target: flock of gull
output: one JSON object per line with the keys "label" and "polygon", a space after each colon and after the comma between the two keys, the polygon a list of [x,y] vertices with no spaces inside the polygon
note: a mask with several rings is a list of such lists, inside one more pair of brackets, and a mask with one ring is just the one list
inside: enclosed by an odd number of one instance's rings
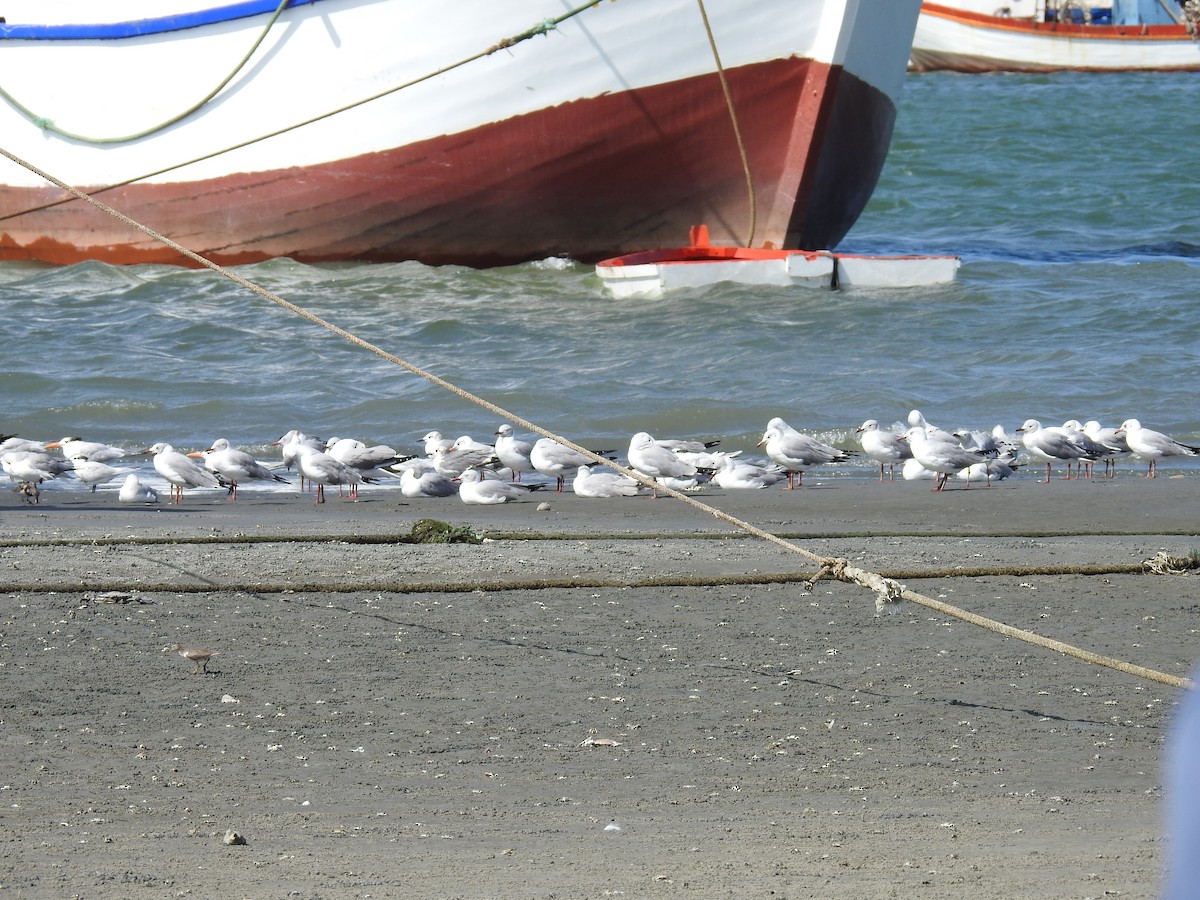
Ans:
{"label": "flock of gull", "polygon": [[[423,455],[402,455],[392,447],[346,438],[320,439],[293,429],[275,442],[282,458],[269,464],[219,438],[206,449],[184,453],[163,442],[135,451],[71,436],[47,443],[0,434],[0,466],[27,502],[38,503],[43,483],[72,477],[92,488],[122,478],[118,496],[123,503],[158,503],[158,488],[120,463],[141,455],[151,455],[154,471],[169,486],[172,503],[180,503],[185,489],[224,489],[234,501],[240,486],[250,482],[287,483],[298,478],[301,491],[313,487],[316,503],[324,503],[327,485],[356,498],[361,485],[396,479],[405,498],[458,496],[466,504],[497,504],[520,499],[537,489],[571,490],[582,498],[608,498],[657,493],[658,486],[691,492],[709,486],[727,490],[801,487],[806,469],[846,461],[859,454],[879,469],[879,480],[893,480],[898,465],[903,479],[932,479],[935,491],[942,491],[952,476],[969,484],[1005,479],[1031,461],[1046,468],[1044,481],[1050,481],[1055,465],[1065,466],[1067,478],[1094,477],[1095,463],[1104,464],[1103,476],[1113,477],[1118,460],[1131,457],[1146,463],[1148,477],[1155,477],[1160,459],[1200,454],[1200,450],[1128,419],[1116,428],[1072,420],[1052,427],[1030,418],[1011,436],[999,425],[989,431],[946,431],[930,424],[918,410],[911,411],[904,434],[884,429],[872,418],[856,429],[861,448],[845,451],[795,429],[778,417],[770,419],[760,442],[763,458],[743,458],[742,451],[719,451],[720,441],[658,439],[643,431],[630,438],[623,465],[643,476],[641,480],[606,468],[595,459],[551,439],[521,440],[507,423],[500,426],[489,443],[465,435],[451,441],[435,430],[423,436]],[[618,451],[607,450],[594,453],[615,464]]]}

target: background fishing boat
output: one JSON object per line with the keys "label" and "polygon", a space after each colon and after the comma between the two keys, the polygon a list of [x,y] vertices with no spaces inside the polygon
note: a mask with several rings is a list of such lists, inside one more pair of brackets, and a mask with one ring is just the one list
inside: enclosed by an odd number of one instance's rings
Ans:
{"label": "background fishing boat", "polygon": [[950,70],[963,72],[1080,70],[1087,71],[1200,71],[1200,42],[1196,28],[1200,17],[1200,4],[1193,0],[1181,4],[1173,0],[960,0],[923,2],[910,63],[914,71]]}
{"label": "background fishing boat", "polygon": [[[562,255],[584,262],[680,242],[694,223],[707,223],[713,242],[762,247],[834,247],[853,224],[875,188],[889,144],[920,0],[628,0],[574,5],[566,0],[461,0],[451,4],[348,0],[248,0],[228,6],[137,0],[108,4],[12,0],[0,29],[0,148],[65,183],[99,193],[99,199],[198,253],[227,265],[287,256],[303,262],[408,260],[490,266]],[[32,170],[0,159],[0,260],[186,262],[177,253],[52,186]]]}

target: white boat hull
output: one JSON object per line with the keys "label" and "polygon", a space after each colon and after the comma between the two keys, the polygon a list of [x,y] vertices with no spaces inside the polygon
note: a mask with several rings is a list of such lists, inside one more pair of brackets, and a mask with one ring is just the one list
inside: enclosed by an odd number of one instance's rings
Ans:
{"label": "white boat hull", "polygon": [[[34,34],[48,7],[60,22],[91,22],[117,5],[74,1],[10,0],[0,30],[0,85],[25,108],[0,102],[0,147],[219,263],[242,263],[286,255],[302,261],[359,260],[499,265],[560,254],[587,261],[647,247],[670,245],[695,221],[710,221],[715,241],[760,246],[834,246],[853,224],[873,190],[885,157],[920,0],[706,0],[707,15],[738,115],[754,186],[753,204],[703,18],[695,0],[624,0],[594,4],[542,34],[513,42],[507,40],[571,9],[567,0],[457,0],[453,4],[386,0],[301,0],[268,28],[269,12],[135,37],[46,40]],[[166,248],[47,185],[37,173],[0,159],[0,260],[186,262]],[[119,9],[132,16],[165,16],[191,0],[127,0]],[[266,31],[261,47],[214,97],[202,102]],[[156,127],[195,104],[199,107],[174,124]]]}

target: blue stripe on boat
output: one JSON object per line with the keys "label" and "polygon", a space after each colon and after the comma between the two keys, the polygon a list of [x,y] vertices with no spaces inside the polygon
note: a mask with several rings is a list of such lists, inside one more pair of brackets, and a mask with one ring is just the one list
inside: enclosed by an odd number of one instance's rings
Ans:
{"label": "blue stripe on boat", "polygon": [[[49,40],[85,40],[126,38],[181,30],[273,12],[279,7],[279,0],[243,0],[243,2],[200,10],[195,12],[170,16],[104,24],[62,24],[50,25],[28,24],[0,24],[0,39]],[[321,2],[321,0],[289,0],[289,8]]]}

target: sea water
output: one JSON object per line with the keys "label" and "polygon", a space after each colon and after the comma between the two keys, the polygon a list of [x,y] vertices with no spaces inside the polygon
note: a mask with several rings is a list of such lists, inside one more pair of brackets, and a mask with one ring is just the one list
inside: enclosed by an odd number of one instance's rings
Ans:
{"label": "sea water", "polygon": [[[1015,428],[1031,417],[1052,425],[1074,418],[1115,425],[1130,417],[1192,443],[1200,443],[1200,181],[1195,158],[1197,74],[1071,74],[974,76],[940,73],[908,76],[890,153],[877,192],[840,249],[870,253],[951,253],[963,258],[957,282],[936,288],[833,291],[715,285],[654,300],[615,300],[605,294],[591,267],[560,259],[484,271],[410,263],[307,266],[281,259],[237,269],[241,276],[466,391],[554,432],[592,446],[624,450],[632,433],[715,439],[750,456],[771,416],[841,446],[854,447],[854,428],[870,417],[897,429],[913,407],[942,428]],[[219,436],[269,458],[273,442],[292,428],[327,437],[352,437],[416,454],[427,431],[489,439],[504,418],[325,330],[208,270],[87,263],[61,268],[19,264],[1,265],[0,431],[48,441],[71,434],[137,449],[162,440],[185,450],[202,449]],[[868,475],[865,461],[844,473]]]}

